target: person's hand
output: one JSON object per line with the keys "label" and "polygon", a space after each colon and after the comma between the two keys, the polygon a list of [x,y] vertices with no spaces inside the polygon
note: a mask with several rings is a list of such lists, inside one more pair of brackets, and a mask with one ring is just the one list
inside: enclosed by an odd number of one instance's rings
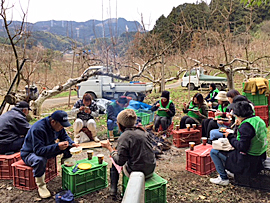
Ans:
{"label": "person's hand", "polygon": [[84,111],[85,107],[86,106],[82,106],[78,109],[81,111]]}
{"label": "person's hand", "polygon": [[218,120],[217,123],[221,125],[225,122]]}
{"label": "person's hand", "polygon": [[111,144],[107,138],[107,142],[100,142],[102,147],[105,148],[109,149],[110,146],[111,148]]}
{"label": "person's hand", "polygon": [[160,103],[158,103],[157,102],[156,107],[160,107]]}
{"label": "person's hand", "polygon": [[232,115],[230,113],[226,113],[226,117],[230,119],[232,118]]}
{"label": "person's hand", "polygon": [[242,121],[241,120],[237,118],[235,121],[236,126],[237,125],[240,125]]}
{"label": "person's hand", "polygon": [[88,114],[92,113],[91,112],[90,108],[88,107],[84,109],[84,112]]}
{"label": "person's hand", "polygon": [[215,112],[215,116],[220,116],[224,113],[218,110]]}
{"label": "person's hand", "polygon": [[79,147],[81,145],[74,143],[72,143],[72,146],[75,147]]}
{"label": "person's hand", "polygon": [[61,141],[63,142],[59,142],[58,145],[60,150],[64,150],[69,146],[69,142],[67,141]]}
{"label": "person's hand", "polygon": [[213,103],[209,102],[207,104],[208,107],[212,108],[212,104]]}
{"label": "person's hand", "polygon": [[226,132],[222,134],[227,138],[230,133],[226,131]]}

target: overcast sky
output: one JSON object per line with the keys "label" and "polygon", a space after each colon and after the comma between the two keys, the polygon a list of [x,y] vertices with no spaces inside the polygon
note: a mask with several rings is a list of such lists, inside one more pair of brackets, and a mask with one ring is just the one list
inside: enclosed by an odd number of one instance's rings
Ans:
{"label": "overcast sky", "polygon": [[84,22],[91,19],[102,20],[110,18],[117,18],[121,17],[127,20],[131,21],[135,20],[141,22],[141,14],[143,17],[143,21],[146,26],[146,29],[152,29],[157,19],[163,14],[167,17],[172,9],[172,8],[184,3],[195,3],[195,0],[6,0],[10,6],[14,1],[15,5],[15,9],[13,9],[13,20],[20,20],[20,2],[23,9],[26,9],[29,1],[28,16],[26,21],[33,23],[38,21],[57,20],[66,20],[71,21]]}

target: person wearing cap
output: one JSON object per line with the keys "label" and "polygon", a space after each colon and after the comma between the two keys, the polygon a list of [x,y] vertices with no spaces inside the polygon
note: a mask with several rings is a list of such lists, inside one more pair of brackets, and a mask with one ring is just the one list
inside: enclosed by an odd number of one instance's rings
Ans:
{"label": "person wearing cap", "polygon": [[107,110],[107,127],[109,132],[110,140],[110,141],[114,141],[114,136],[113,131],[114,127],[117,127],[117,117],[120,112],[124,110],[124,107],[126,107],[129,105],[129,101],[132,99],[130,97],[122,96],[120,96],[117,100],[108,105]]}
{"label": "person wearing cap", "polygon": [[[152,147],[151,140],[149,133],[145,131],[142,127],[135,127],[135,125],[137,118],[135,111],[131,109],[127,109],[120,112],[117,117],[117,121],[119,129],[122,133],[118,140],[116,150],[113,149],[108,139],[106,143],[101,143],[101,146],[108,149],[112,158],[116,164],[123,167],[123,171],[126,176],[129,177],[130,173],[134,171],[138,171],[143,172],[146,179],[152,176],[155,169],[156,163],[155,155]],[[116,168],[113,164],[110,170],[110,176],[111,180],[110,191],[111,195],[115,196],[117,193],[117,186],[119,178],[119,174]]]}
{"label": "person wearing cap", "polygon": [[170,99],[170,92],[168,91],[163,91],[161,95],[161,99],[156,102],[155,102],[151,108],[151,111],[156,111],[157,109],[157,113],[155,117],[154,124],[154,128],[156,132],[157,132],[161,124],[162,130],[167,130],[167,128],[171,125],[172,121],[172,118],[175,114],[175,107],[174,103]]}
{"label": "person wearing cap", "polygon": [[24,141],[24,138],[31,126],[28,122],[26,118],[26,117],[29,113],[30,108],[28,103],[24,101],[20,101],[22,102],[19,102],[9,111],[0,116],[0,154],[12,153],[20,151]]}
{"label": "person wearing cap", "polygon": [[[217,132],[217,137],[213,134],[216,134],[216,131],[212,131],[214,129],[218,129],[221,127],[225,127],[227,128],[229,126],[230,122],[229,120],[225,122],[226,121],[220,120],[226,118],[228,113],[229,113],[229,108],[228,108],[230,104],[227,97],[227,93],[224,91],[220,91],[216,97],[216,98],[218,101],[218,105],[214,106],[212,106],[212,109],[216,109],[215,115],[215,119],[213,120],[212,118],[208,119],[205,119],[202,123],[202,136],[205,137],[210,137],[210,140],[216,139],[220,138],[218,137],[220,134],[222,138],[224,134]],[[211,136],[211,131],[212,133],[212,135]]]}
{"label": "person wearing cap", "polygon": [[80,143],[85,142],[90,140],[87,135],[83,132],[81,131],[85,126],[91,132],[93,140],[96,142],[100,141],[97,137],[96,123],[93,117],[97,117],[99,115],[99,111],[96,102],[94,101],[89,93],[85,93],[82,100],[78,100],[74,105],[71,111],[77,115],[77,119],[75,121],[73,125],[74,133],[74,140],[76,143]]}
{"label": "person wearing cap", "polygon": [[214,149],[211,150],[210,155],[212,159],[219,174],[218,178],[210,178],[210,182],[221,185],[228,185],[229,183],[228,175],[225,169],[226,169],[235,175],[240,175],[245,178],[254,177],[263,169],[263,162],[266,158],[266,153],[268,144],[267,137],[267,130],[265,122],[259,117],[254,115],[254,111],[252,105],[247,101],[239,101],[234,103],[233,108],[233,112],[236,117],[236,120],[240,123],[234,134],[228,132],[224,134],[228,139],[234,150],[229,151],[227,152]]}
{"label": "person wearing cap", "polygon": [[[36,122],[30,129],[27,134],[23,145],[21,151],[21,157],[25,164],[32,167],[36,183],[38,187],[38,191],[41,198],[47,198],[51,196],[50,191],[46,188],[45,177],[45,173],[47,160],[60,154],[63,154],[62,162],[66,159],[72,156],[69,151],[70,146],[78,147],[79,145],[74,143],[70,137],[67,134],[64,128],[72,125],[68,122],[68,117],[66,112],[59,110],[57,110],[49,116],[42,119]],[[59,142],[55,141],[59,140]]]}
{"label": "person wearing cap", "polygon": [[204,101],[202,94],[198,93],[196,93],[193,97],[189,104],[184,103],[183,106],[183,112],[186,113],[187,113],[187,115],[182,117],[180,123],[180,129],[182,129],[186,128],[186,124],[190,124],[190,125],[194,124],[199,125],[203,122],[202,121],[208,117],[208,113],[207,110],[208,108],[205,102]]}
{"label": "person wearing cap", "polygon": [[208,95],[207,95],[205,99],[206,101],[206,103],[207,101],[209,105],[214,105],[215,107],[218,103],[217,99],[215,98],[217,95],[219,91],[216,87],[215,83],[211,83],[209,86],[210,91]]}

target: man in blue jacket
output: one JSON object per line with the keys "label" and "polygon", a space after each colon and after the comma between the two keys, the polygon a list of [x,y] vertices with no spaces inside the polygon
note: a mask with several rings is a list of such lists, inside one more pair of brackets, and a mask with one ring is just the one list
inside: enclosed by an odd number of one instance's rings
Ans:
{"label": "man in blue jacket", "polygon": [[9,111],[0,116],[0,154],[4,154],[12,152],[16,152],[20,151],[24,141],[24,138],[31,126],[28,122],[26,118],[26,117],[29,113],[30,108],[28,103],[24,101],[23,101],[16,103],[16,106]]}
{"label": "man in blue jacket", "polygon": [[[57,110],[48,117],[42,119],[36,122],[31,128],[28,132],[26,136],[25,141],[21,150],[21,157],[26,164],[32,167],[36,183],[38,187],[38,191],[41,198],[47,198],[51,196],[50,192],[46,187],[45,178],[45,174],[47,159],[51,158],[63,153],[64,154],[62,159],[68,158],[72,156],[69,151],[69,146],[74,146],[76,147],[80,145],[75,144],[67,134],[64,127],[68,127],[72,124],[69,123],[67,113],[61,110]],[[59,142],[55,143],[58,138]]]}

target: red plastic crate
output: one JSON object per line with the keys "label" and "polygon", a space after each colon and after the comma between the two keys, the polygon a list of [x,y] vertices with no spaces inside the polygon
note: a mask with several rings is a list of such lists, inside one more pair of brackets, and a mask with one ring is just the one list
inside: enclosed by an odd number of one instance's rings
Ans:
{"label": "red plastic crate", "polygon": [[208,118],[214,118],[215,116],[215,112],[211,111],[208,111]]}
{"label": "red plastic crate", "polygon": [[254,106],[255,114],[257,116],[262,117],[260,118],[264,117],[263,118],[269,117],[268,112],[268,106]]}
{"label": "red plastic crate", "polygon": [[11,165],[16,162],[20,160],[21,160],[20,153],[21,152],[18,152],[11,155],[0,155],[0,179],[12,179],[13,177],[12,173],[12,169]]}
{"label": "red plastic crate", "polygon": [[[32,190],[37,188],[35,181],[35,179],[32,172],[33,168],[29,166],[26,165],[22,160],[19,161],[12,164],[13,180],[13,185],[18,188],[25,190]],[[48,182],[57,176],[57,168],[56,157],[50,159],[48,159],[47,162],[45,174],[45,180],[46,184]]]}
{"label": "red plastic crate", "polygon": [[212,148],[212,145],[206,144],[205,146],[201,144],[202,145],[195,146],[194,150],[192,151],[189,149],[186,150],[186,170],[196,174],[199,175],[207,175],[215,171],[215,166],[210,156],[210,152]]}
{"label": "red plastic crate", "polygon": [[266,125],[267,128],[269,125],[269,117],[261,117],[262,121],[263,119]]}
{"label": "red plastic crate", "polygon": [[187,131],[187,129],[179,129],[178,131],[174,130],[172,131],[173,139],[173,143],[176,147],[180,148],[183,147],[187,147],[189,146],[189,142],[193,141],[196,144],[200,144],[201,135],[200,130],[193,130],[191,127],[190,131]]}

